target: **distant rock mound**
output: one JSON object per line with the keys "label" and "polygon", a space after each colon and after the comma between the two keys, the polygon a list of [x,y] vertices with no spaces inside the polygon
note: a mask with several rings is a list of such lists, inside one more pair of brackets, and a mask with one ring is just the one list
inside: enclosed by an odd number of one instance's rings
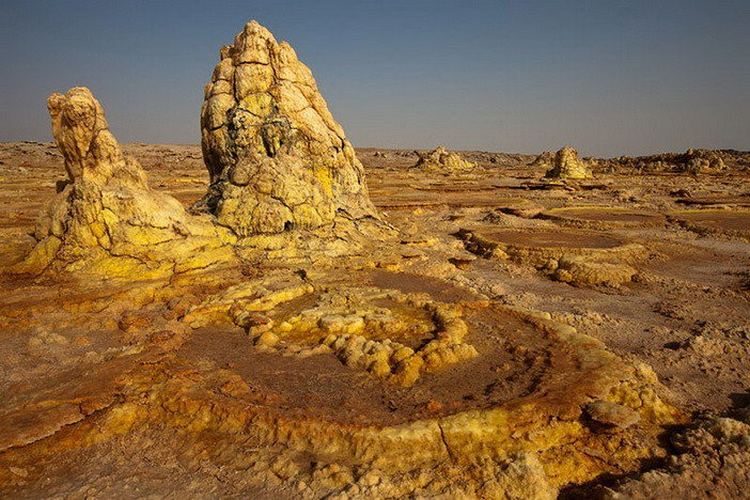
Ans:
{"label": "distant rock mound", "polygon": [[720,172],[727,169],[727,161],[731,160],[732,155],[722,151],[701,149],[688,149],[682,157],[683,161],[682,170],[689,173],[714,172]]}
{"label": "distant rock mound", "polygon": [[670,164],[674,165],[673,170],[680,172],[694,174],[713,172],[720,172],[726,170],[727,166],[721,151],[699,149],[688,149],[683,155],[675,155],[671,158],[662,159],[662,168],[665,164]]}
{"label": "distant rock mound", "polygon": [[296,228],[313,228],[332,223],[337,214],[356,219],[375,215],[375,210],[369,199],[362,167],[341,126],[335,121],[318,89],[311,72],[298,58],[292,47],[285,42],[278,43],[270,32],[255,21],[250,21],[235,38],[233,45],[221,48],[220,59],[205,90],[205,99],[201,113],[202,145],[204,159],[210,174],[211,185],[208,193],[195,209],[214,213],[218,222],[240,236],[262,233],[277,233]]}
{"label": "distant rock mound", "polygon": [[555,154],[554,163],[551,169],[546,172],[545,177],[556,179],[587,179],[592,178],[592,174],[588,166],[579,158],[578,153],[575,149],[569,146],[565,146]]}
{"label": "distant rock mound", "polygon": [[[123,154],[119,145],[109,129],[103,108],[86,87],[76,87],[64,94],[52,94],[48,100],[53,136],[63,156],[68,179],[58,183],[58,192],[39,218],[34,235],[38,242],[27,258],[16,267],[17,272],[37,274],[54,264],[76,271],[92,271],[107,275],[124,277],[158,275],[205,264],[202,260],[220,259],[230,256],[214,226],[208,221],[190,217],[179,202],[171,196],[149,190],[145,173],[137,161]],[[197,256],[196,249],[204,253]]]}
{"label": "distant rock mound", "polygon": [[548,168],[552,166],[554,159],[554,154],[549,151],[544,151],[535,158],[528,166],[535,167],[541,167]]}
{"label": "distant rock mound", "polygon": [[449,151],[442,146],[438,146],[437,148],[425,154],[416,151],[419,158],[415,166],[415,168],[445,172],[458,172],[470,170],[474,168],[475,164],[464,159],[457,153]]}

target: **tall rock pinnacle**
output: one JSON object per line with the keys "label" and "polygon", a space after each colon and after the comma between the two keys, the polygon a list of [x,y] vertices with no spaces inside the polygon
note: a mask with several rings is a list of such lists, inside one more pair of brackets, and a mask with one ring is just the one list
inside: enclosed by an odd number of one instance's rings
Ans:
{"label": "tall rock pinnacle", "polygon": [[37,244],[25,260],[14,268],[16,272],[37,274],[56,264],[58,268],[73,271],[88,271],[113,277],[156,276],[206,265],[206,261],[212,262],[231,259],[233,255],[221,235],[229,231],[219,229],[206,217],[191,217],[180,202],[171,196],[150,189],[144,171],[136,160],[123,154],[117,141],[109,129],[103,108],[86,87],[76,87],[63,94],[54,93],[47,99],[53,136],[63,156],[68,179],[40,216],[34,234]]}
{"label": "tall rock pinnacle", "polygon": [[584,161],[580,159],[576,150],[569,146],[565,146],[555,154],[553,166],[546,173],[544,177],[556,179],[588,179],[592,177],[591,171]]}
{"label": "tall rock pinnacle", "polygon": [[198,206],[215,214],[219,224],[229,227],[238,235],[280,232],[294,228],[312,228],[332,223],[338,213],[355,219],[375,214],[366,189],[362,167],[341,126],[335,121],[318,89],[311,72],[297,57],[291,46],[285,42],[278,43],[270,32],[255,21],[250,21],[235,38],[233,45],[223,47],[209,84],[205,87],[205,99],[201,113],[202,145],[204,159],[210,174],[211,186],[207,195]]}

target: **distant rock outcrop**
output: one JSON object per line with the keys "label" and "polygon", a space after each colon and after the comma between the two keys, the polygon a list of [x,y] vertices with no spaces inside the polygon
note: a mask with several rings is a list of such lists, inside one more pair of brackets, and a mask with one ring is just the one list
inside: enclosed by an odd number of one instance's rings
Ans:
{"label": "distant rock outcrop", "polygon": [[601,160],[605,168],[611,171],[619,169],[634,170],[644,173],[661,172],[686,173],[694,175],[708,173],[717,173],[729,170],[745,170],[750,169],[750,152],[731,150],[691,149],[683,153],[666,153],[644,156],[633,157],[623,156],[616,158]]}
{"label": "distant rock outcrop", "polygon": [[549,151],[544,151],[535,158],[528,166],[535,167],[539,167],[548,168],[553,165],[554,158],[554,154]]}
{"label": "distant rock outcrop", "polygon": [[419,158],[414,168],[418,168],[442,172],[460,172],[470,170],[474,168],[475,164],[464,159],[457,153],[449,151],[442,146],[438,146],[437,148],[425,154],[416,151]]}
{"label": "distant rock outcrop", "polygon": [[276,233],[295,228],[313,228],[332,223],[338,213],[354,219],[375,215],[375,210],[369,199],[362,167],[341,126],[335,121],[318,89],[311,72],[298,58],[292,47],[285,42],[278,43],[268,30],[253,20],[235,38],[233,45],[221,48],[220,59],[206,88],[201,120],[203,156],[210,174],[211,185],[208,194],[195,208],[215,214],[218,222],[240,236],[262,233]]}
{"label": "distant rock outcrop", "polygon": [[52,94],[48,100],[53,136],[63,156],[68,179],[58,183],[58,193],[39,218],[34,235],[38,242],[30,254],[17,267],[15,271],[36,274],[55,263],[70,270],[94,271],[104,275],[125,277],[157,275],[202,266],[211,260],[229,258],[232,253],[224,247],[216,227],[206,220],[189,216],[179,201],[168,195],[153,191],[148,187],[145,173],[137,161],[123,154],[117,141],[109,130],[103,108],[86,87],[76,87],[64,94]]}
{"label": "distant rock outcrop", "polygon": [[551,169],[546,172],[545,177],[556,179],[587,179],[593,176],[588,166],[580,159],[576,150],[569,146],[565,146],[555,154],[554,163]]}
{"label": "distant rock outcrop", "polygon": [[721,155],[717,151],[705,150],[699,150],[689,149],[683,156],[683,161],[678,169],[684,172],[694,174],[709,172],[719,172],[726,169],[726,165]]}

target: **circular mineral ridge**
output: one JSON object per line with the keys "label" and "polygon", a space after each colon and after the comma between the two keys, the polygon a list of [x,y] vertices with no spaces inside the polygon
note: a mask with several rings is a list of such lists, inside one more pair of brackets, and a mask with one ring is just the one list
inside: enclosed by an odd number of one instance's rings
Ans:
{"label": "circular mineral ridge", "polygon": [[696,210],[687,210],[674,212],[670,215],[674,218],[683,223],[690,229],[699,232],[705,232],[725,234],[731,236],[750,237],[750,210],[746,209],[731,210],[719,209],[700,209]]}
{"label": "circular mineral ridge", "polygon": [[[264,312],[271,321],[253,323],[269,325],[247,335],[229,327],[216,324],[197,329],[175,355],[184,366],[224,366],[226,375],[240,379],[230,384],[231,397],[222,399],[194,388],[168,407],[191,408],[206,406],[221,419],[215,424],[302,452],[312,460],[327,461],[333,456],[338,462],[390,471],[406,471],[452,461],[471,461],[484,458],[504,460],[524,452],[537,452],[553,484],[584,480],[610,468],[577,450],[600,449],[612,438],[587,424],[586,405],[600,401],[631,407],[637,400],[638,425],[617,430],[636,442],[660,432],[660,425],[674,419],[671,409],[659,402],[642,372],[604,349],[600,342],[553,321],[543,314],[480,300],[470,292],[432,278],[380,271],[349,276],[347,287],[340,287],[334,280],[316,284],[314,291],[277,305]],[[360,347],[384,342],[401,343],[417,355],[436,339],[444,339],[452,321],[456,329],[448,344],[471,346],[475,355],[436,364],[406,386],[360,362],[367,352]],[[648,447],[627,445],[620,459],[633,462],[652,453]],[[329,336],[361,336],[365,341],[338,348]],[[276,342],[257,342],[272,331]]]}
{"label": "circular mineral ridge", "polygon": [[487,257],[510,258],[521,263],[537,266],[546,264],[549,259],[559,259],[565,257],[580,256],[606,259],[616,261],[636,258],[644,253],[645,248],[637,243],[632,243],[613,235],[602,232],[567,227],[558,229],[540,228],[519,228],[476,230],[461,230],[458,234],[464,241],[467,249],[475,254]]}
{"label": "circular mineral ridge", "polygon": [[509,245],[521,247],[563,248],[572,249],[581,248],[604,249],[617,247],[623,244],[621,240],[601,232],[566,230],[542,229],[529,230],[525,229],[504,229],[486,233],[485,237],[489,240],[497,241]]}
{"label": "circular mineral ridge", "polygon": [[542,217],[561,223],[589,227],[650,227],[659,225],[664,223],[665,217],[658,213],[632,209],[601,206],[578,206],[574,207],[563,207],[550,209],[542,213]]}
{"label": "circular mineral ridge", "polygon": [[707,194],[709,195],[695,196],[688,196],[676,199],[676,201],[681,204],[693,206],[702,206],[731,205],[739,207],[750,207],[750,195],[745,194],[735,195],[713,194]]}
{"label": "circular mineral ridge", "polygon": [[631,281],[638,271],[631,265],[649,254],[647,249],[640,244],[623,240],[605,233],[568,227],[559,229],[535,228],[492,230],[486,232],[470,230],[462,230],[458,233],[468,251],[487,258],[509,259],[517,263],[532,266],[549,274],[557,281],[567,282],[579,286],[594,286],[598,285],[615,286]]}

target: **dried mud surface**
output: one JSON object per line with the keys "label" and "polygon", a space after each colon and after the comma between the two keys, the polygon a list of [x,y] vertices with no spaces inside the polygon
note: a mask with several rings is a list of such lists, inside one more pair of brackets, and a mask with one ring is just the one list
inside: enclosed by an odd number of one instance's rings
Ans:
{"label": "dried mud surface", "polygon": [[[157,278],[107,279],[2,275],[0,307],[0,494],[7,497],[80,496],[372,497],[436,495],[503,498],[660,497],[677,492],[688,496],[743,497],[750,482],[750,369],[750,248],[750,172],[740,167],[699,175],[593,167],[594,179],[558,184],[544,182],[545,165],[532,166],[533,156],[464,151],[473,168],[457,171],[415,168],[416,152],[364,149],[356,151],[363,165],[372,202],[393,230],[386,239],[343,253],[300,256],[282,242],[244,253],[239,261]],[[4,268],[21,261],[34,248],[34,223],[64,174],[63,158],[52,143],[0,143],[0,253]],[[199,146],[131,144],[122,148],[145,168],[152,189],[173,195],[187,208],[202,198],[209,182]]]}

